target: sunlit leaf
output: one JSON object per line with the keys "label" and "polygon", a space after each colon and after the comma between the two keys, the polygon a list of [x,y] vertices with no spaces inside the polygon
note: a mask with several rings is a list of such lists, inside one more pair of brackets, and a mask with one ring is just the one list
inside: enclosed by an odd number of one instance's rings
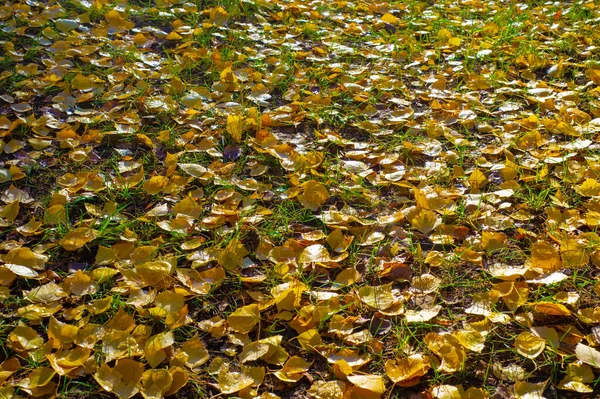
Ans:
{"label": "sunlit leaf", "polygon": [[65,235],[61,241],[61,245],[65,250],[70,251],[74,251],[82,247],[93,240],[98,236],[98,231],[90,228],[85,227],[81,227],[73,230]]}

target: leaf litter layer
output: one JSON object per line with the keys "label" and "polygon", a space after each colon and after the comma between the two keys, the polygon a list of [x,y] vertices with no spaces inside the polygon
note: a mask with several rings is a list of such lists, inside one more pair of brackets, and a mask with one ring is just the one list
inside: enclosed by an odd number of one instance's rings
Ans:
{"label": "leaf litter layer", "polygon": [[585,397],[598,392],[600,357],[600,238],[596,231],[600,221],[600,83],[598,5],[593,2],[440,2],[204,1],[10,0],[0,8],[0,161],[0,234],[0,397],[129,397],[354,398],[498,398]]}

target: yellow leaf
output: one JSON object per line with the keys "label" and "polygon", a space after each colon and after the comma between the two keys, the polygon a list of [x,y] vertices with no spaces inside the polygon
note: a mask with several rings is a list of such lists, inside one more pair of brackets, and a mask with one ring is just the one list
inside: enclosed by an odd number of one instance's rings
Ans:
{"label": "yellow leaf", "polygon": [[543,269],[545,271],[554,271],[561,268],[561,260],[558,252],[555,247],[551,244],[545,241],[537,241],[533,246],[531,252],[531,263],[532,267],[537,268]]}
{"label": "yellow leaf", "polygon": [[136,25],[132,22],[128,21],[122,17],[118,11],[113,9],[109,11],[105,14],[105,18],[110,28],[119,31],[132,29]]}
{"label": "yellow leaf", "polygon": [[590,80],[597,85],[599,85],[600,87],[600,70],[598,69],[592,69],[588,71]]}
{"label": "yellow leaf", "polygon": [[[448,44],[453,47],[459,47],[462,41],[461,38],[457,37],[453,37],[448,40]],[[473,176],[472,174],[471,176]]]}
{"label": "yellow leaf", "polygon": [[324,185],[314,180],[310,180],[301,184],[302,193],[298,195],[298,199],[301,204],[305,207],[313,211],[317,211],[329,198],[329,193]]}
{"label": "yellow leaf", "polygon": [[164,393],[164,396],[169,396],[173,395],[186,385],[189,379],[189,376],[186,370],[180,367],[170,367],[169,371],[172,377],[172,382],[171,386],[168,391]]}
{"label": "yellow leaf", "polygon": [[241,372],[235,371],[229,372],[229,365],[225,364],[220,370],[218,374],[218,387],[221,391],[222,394],[231,394],[253,385],[255,381],[253,377],[248,373]]}
{"label": "yellow leaf", "polygon": [[162,333],[151,336],[148,340],[145,347],[144,354],[146,359],[151,367],[154,368],[167,358],[167,354],[165,350],[174,344],[174,337],[171,331],[166,332]]}
{"label": "yellow leaf", "polygon": [[81,270],[78,270],[75,274],[68,277],[64,279],[63,286],[67,294],[72,294],[77,296],[90,295],[94,294],[98,290],[98,286],[92,279],[89,275]]}
{"label": "yellow leaf", "polygon": [[252,304],[237,309],[227,317],[227,322],[231,328],[238,332],[242,333],[246,333],[250,332],[253,328],[260,320],[260,313],[259,309],[258,304]]}
{"label": "yellow leaf", "polygon": [[322,345],[322,340],[320,335],[316,329],[310,329],[298,335],[297,339],[303,349],[307,351],[315,351],[317,346]]}
{"label": "yellow leaf", "polygon": [[342,399],[345,391],[346,391],[346,384],[342,381],[324,381],[316,380],[308,391],[312,398],[319,399]]}
{"label": "yellow leaf", "polygon": [[596,196],[600,195],[600,182],[590,178],[588,178],[580,185],[575,187],[576,191],[583,196],[590,197]]}
{"label": "yellow leaf", "polygon": [[93,80],[92,79],[81,74],[77,74],[73,79],[71,82],[71,86],[75,89],[84,91],[88,91],[93,89],[97,87]]}
{"label": "yellow leaf", "polygon": [[463,399],[464,390],[461,386],[445,385],[439,385],[434,387],[433,387],[431,391],[434,398],[439,399]]}
{"label": "yellow leaf", "polygon": [[499,232],[494,232],[484,231],[483,233],[482,231],[481,244],[485,251],[492,252],[502,248],[506,247],[507,237],[505,233]]}
{"label": "yellow leaf", "polygon": [[570,316],[572,312],[562,304],[552,302],[540,301],[541,302],[536,302],[532,304],[535,310],[539,312],[547,315],[556,316]]}
{"label": "yellow leaf", "polygon": [[238,357],[240,362],[244,363],[250,361],[255,361],[261,358],[268,353],[269,349],[269,345],[265,343],[256,342],[252,342],[246,345],[245,345],[242,351]]}
{"label": "yellow leaf", "polygon": [[11,348],[18,352],[34,350],[40,348],[44,344],[44,340],[35,330],[28,326],[24,324],[20,323],[9,335],[8,339],[10,344]]}
{"label": "yellow leaf", "polygon": [[449,334],[428,333],[423,340],[429,349],[441,358],[442,362],[438,367],[440,371],[447,372],[455,372],[463,369],[465,365],[466,355],[464,348],[456,338]]}
{"label": "yellow leaf", "polygon": [[475,169],[471,174],[468,180],[470,186],[475,188],[478,189],[482,187],[489,182],[488,181],[488,180],[484,173],[480,170],[479,169]]}
{"label": "yellow leaf", "polygon": [[349,375],[347,378],[351,383],[360,388],[372,393],[379,395],[383,394],[385,390],[385,385],[382,376],[378,375],[366,374],[362,374],[360,375]]}
{"label": "yellow leaf", "polygon": [[63,345],[68,344],[74,342],[77,336],[79,329],[79,327],[60,322],[53,316],[51,316],[49,321],[48,328],[48,338],[52,341],[54,349]]}
{"label": "yellow leaf", "polygon": [[479,332],[474,330],[470,331],[462,330],[454,332],[453,336],[466,348],[472,351],[476,352],[480,352],[484,349],[485,341],[485,337]]}
{"label": "yellow leaf", "polygon": [[212,174],[206,168],[202,166],[197,164],[187,163],[178,163],[178,166],[186,173],[193,177],[201,179],[205,178],[209,178]]}
{"label": "yellow leaf", "polygon": [[309,362],[298,356],[294,356],[289,358],[282,368],[282,369],[274,373],[276,377],[285,382],[297,382],[309,368],[313,362]]}
{"label": "yellow leaf", "polygon": [[425,322],[430,320],[436,317],[442,309],[442,305],[436,305],[430,308],[419,310],[420,311],[414,310],[406,310],[404,314],[405,316],[406,322],[411,323],[421,322]]}
{"label": "yellow leaf", "polygon": [[358,296],[360,299],[362,301],[373,308],[383,310],[390,308],[396,301],[392,294],[392,282],[387,284],[378,286],[367,286],[361,287],[358,291]]}
{"label": "yellow leaf", "polygon": [[98,236],[98,231],[87,227],[81,227],[77,228],[66,234],[60,242],[60,244],[65,250],[70,251],[74,251],[82,247],[93,240]]}
{"label": "yellow leaf", "polygon": [[593,348],[580,343],[575,347],[575,353],[578,359],[582,362],[596,368],[600,368],[600,352]]}
{"label": "yellow leaf", "polygon": [[220,250],[217,260],[220,266],[221,266],[227,270],[231,270],[236,268],[242,259],[249,253],[241,242],[237,239],[232,239],[228,244],[226,248]]}
{"label": "yellow leaf", "polygon": [[395,25],[398,23],[399,19],[395,16],[389,13],[385,13],[381,18],[382,21],[387,23],[390,24]]}
{"label": "yellow leaf", "polygon": [[51,383],[51,379],[53,378],[56,373],[52,368],[48,367],[36,367],[29,375],[19,382],[18,386],[28,391],[30,391],[40,387],[43,387]]}
{"label": "yellow leaf", "polygon": [[330,254],[324,246],[320,244],[315,244],[305,248],[300,255],[298,259],[298,263],[302,264],[309,263],[315,263],[319,262],[324,263],[331,262]]}
{"label": "yellow leaf", "polygon": [[562,241],[560,248],[560,253],[563,267],[568,267],[579,268],[584,266],[590,261],[590,256],[584,245],[580,243],[577,239],[570,238]]}
{"label": "yellow leaf", "polygon": [[229,14],[226,10],[219,6],[214,8],[210,10],[210,15],[209,13],[210,21],[211,23],[217,26],[225,26],[227,23],[229,18]]}
{"label": "yellow leaf", "polygon": [[44,270],[46,262],[48,261],[48,256],[40,254],[35,253],[30,249],[26,247],[12,248],[6,255],[4,259],[4,263],[8,266],[9,265],[21,266],[37,270]]}
{"label": "yellow leaf", "polygon": [[328,244],[332,250],[339,253],[344,252],[348,249],[354,239],[354,236],[346,236],[343,234],[341,229],[335,229],[328,235],[326,240]]}
{"label": "yellow leaf", "polygon": [[94,378],[102,388],[109,392],[116,394],[120,398],[127,399],[133,396],[139,392],[139,388],[138,384],[144,372],[144,364],[130,359],[119,359],[113,369],[105,364],[101,365],[94,375]]}
{"label": "yellow leaf", "polygon": [[166,392],[168,392],[171,387],[173,380],[171,373],[165,369],[149,369],[144,372],[141,378],[141,387],[140,392],[145,399],[160,399],[164,397]]}
{"label": "yellow leaf", "polygon": [[49,283],[36,287],[30,290],[31,291],[24,292],[24,296],[29,300],[33,302],[38,303],[49,304],[58,301],[67,296],[67,295],[64,291],[60,286],[53,282],[49,282]]}
{"label": "yellow leaf", "polygon": [[195,336],[181,345],[181,350],[186,356],[185,361],[185,365],[191,369],[194,369],[199,367],[208,361],[210,357],[208,352],[204,346],[197,334]]}
{"label": "yellow leaf", "polygon": [[520,399],[544,399],[543,393],[547,384],[547,380],[540,383],[529,383],[525,381],[517,381],[514,386],[515,398]]}
{"label": "yellow leaf", "polygon": [[76,347],[67,351],[63,349],[46,356],[52,367],[59,375],[63,376],[78,368],[83,366],[88,359],[91,353],[91,350],[87,348]]}
{"label": "yellow leaf", "polygon": [[388,360],[385,364],[386,375],[396,384],[419,377],[424,376],[428,371],[430,367],[430,362],[428,358],[416,353],[415,355],[411,355],[405,358],[401,358],[396,360]]}
{"label": "yellow leaf", "polygon": [[152,195],[156,195],[162,191],[169,182],[168,178],[164,176],[152,176],[149,180],[145,181],[142,187],[148,194]]}
{"label": "yellow leaf", "polygon": [[529,332],[522,332],[515,340],[514,345],[517,352],[523,356],[528,358],[533,359],[540,355],[544,351],[546,344],[545,340],[536,336]]}
{"label": "yellow leaf", "polygon": [[175,31],[171,31],[165,38],[165,40],[172,41],[178,41],[183,39],[183,37],[176,32]]}
{"label": "yellow leaf", "polygon": [[244,120],[243,116],[239,116],[229,115],[227,118],[226,130],[233,139],[237,143],[241,142],[244,124]]}
{"label": "yellow leaf", "polygon": [[405,210],[405,215],[412,227],[424,234],[427,234],[434,230],[437,226],[441,224],[441,220],[433,211],[415,206],[417,207],[412,207]]}
{"label": "yellow leaf", "polygon": [[441,279],[431,274],[426,273],[419,276],[413,277],[411,285],[410,290],[419,294],[426,294],[434,292],[438,289],[442,281]]}

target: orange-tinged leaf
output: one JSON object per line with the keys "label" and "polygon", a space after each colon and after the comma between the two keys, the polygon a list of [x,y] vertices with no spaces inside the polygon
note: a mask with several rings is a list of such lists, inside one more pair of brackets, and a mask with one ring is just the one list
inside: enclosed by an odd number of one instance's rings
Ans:
{"label": "orange-tinged leaf", "polygon": [[536,302],[531,304],[534,308],[537,311],[544,314],[554,316],[570,316],[572,312],[568,308],[561,304],[557,303],[544,301],[539,301],[541,302]]}

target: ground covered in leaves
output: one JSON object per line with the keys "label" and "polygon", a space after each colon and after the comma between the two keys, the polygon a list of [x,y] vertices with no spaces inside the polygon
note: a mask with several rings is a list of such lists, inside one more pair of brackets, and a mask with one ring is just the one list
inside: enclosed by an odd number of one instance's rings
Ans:
{"label": "ground covered in leaves", "polygon": [[166,397],[315,398],[589,398],[600,393],[600,237],[596,231],[600,221],[600,7],[596,2],[397,1],[135,0],[8,0],[0,9],[0,313],[0,398]]}

